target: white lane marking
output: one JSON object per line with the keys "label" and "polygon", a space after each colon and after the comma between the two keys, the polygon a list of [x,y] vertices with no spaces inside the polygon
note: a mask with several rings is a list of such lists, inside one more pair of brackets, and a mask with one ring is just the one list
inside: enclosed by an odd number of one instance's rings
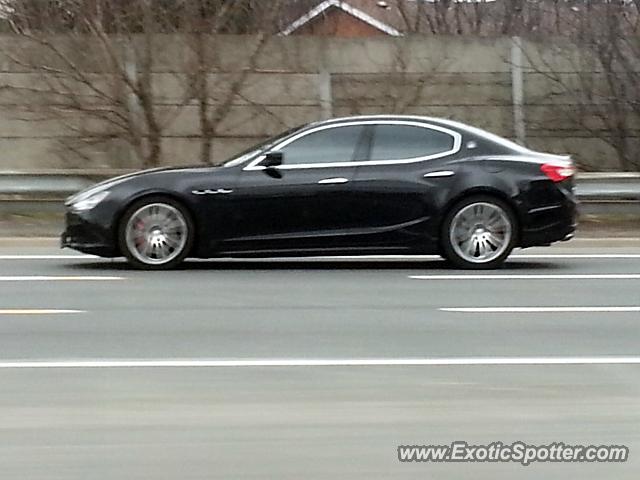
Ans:
{"label": "white lane marking", "polygon": [[125,277],[113,276],[0,276],[0,282],[34,282],[57,281],[112,281],[125,280]]}
{"label": "white lane marking", "polygon": [[521,254],[517,254],[510,257],[512,259],[516,258],[533,259],[551,259],[555,258],[564,259],[633,259],[640,258],[640,254]]}
{"label": "white lane marking", "polygon": [[598,306],[596,307],[467,307],[441,308],[438,310],[448,312],[475,313],[552,313],[556,312],[560,313],[565,312],[605,312],[609,313],[622,312],[640,312],[640,306]]}
{"label": "white lane marking", "polygon": [[39,315],[62,314],[67,314],[86,313],[85,311],[79,310],[57,309],[0,309],[0,315]]}
{"label": "white lane marking", "polygon": [[27,255],[15,254],[13,255],[0,255],[0,260],[50,260],[59,259],[63,260],[82,259],[96,259],[101,257],[93,255]]}
{"label": "white lane marking", "polygon": [[[257,262],[262,261],[267,262],[298,261],[303,262],[313,260],[325,260],[329,261],[334,260],[340,261],[363,260],[405,260],[409,261],[432,260],[443,260],[441,256],[436,255],[350,255],[348,256],[319,256],[303,257],[255,258],[250,259],[236,258],[219,258],[207,259],[204,261],[216,261]],[[509,259],[614,259],[640,259],[640,254],[620,253],[622,254],[559,254],[513,254]],[[92,259],[113,260],[109,258],[104,258],[94,255],[71,254],[47,255],[11,254],[9,255],[0,255],[0,260],[87,260]]]}
{"label": "white lane marking", "polygon": [[640,237],[636,236],[634,237],[613,237],[609,238],[605,237],[583,238],[574,238],[570,241],[574,243],[579,242],[636,242],[640,241]]}
{"label": "white lane marking", "polygon": [[421,280],[576,280],[574,279],[589,280],[594,279],[603,280],[620,279],[624,280],[633,279],[640,279],[640,274],[541,274],[523,274],[519,275],[507,274],[471,274],[469,275],[415,275],[409,276],[410,279]]}
{"label": "white lane marking", "polygon": [[0,369],[34,369],[57,368],[63,369],[80,368],[240,368],[263,367],[364,367],[387,366],[492,366],[561,365],[607,365],[640,364],[640,356],[601,356],[597,357],[465,357],[417,358],[343,359],[262,359],[243,360],[195,359],[102,359],[43,361],[0,361]]}
{"label": "white lane marking", "polygon": [[[286,261],[295,260],[364,260],[411,260],[415,261],[424,260],[444,260],[441,256],[437,255],[363,255],[359,256],[355,255],[349,256],[316,256],[300,258],[298,257],[286,257]],[[551,259],[555,258],[560,259],[640,259],[640,254],[629,254],[625,253],[619,254],[560,254],[514,254],[509,257],[510,260],[517,259]],[[250,259],[253,260],[265,260],[269,261],[273,259]],[[284,260],[283,257],[277,260]],[[229,261],[234,259],[225,259]]]}

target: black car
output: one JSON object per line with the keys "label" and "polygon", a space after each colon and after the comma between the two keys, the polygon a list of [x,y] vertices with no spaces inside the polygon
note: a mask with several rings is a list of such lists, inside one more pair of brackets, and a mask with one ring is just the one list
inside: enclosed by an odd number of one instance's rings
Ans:
{"label": "black car", "polygon": [[393,116],[370,116],[337,119],[304,125],[252,148],[219,167],[206,166],[149,170],[105,181],[67,199],[66,231],[62,234],[62,246],[106,257],[125,256],[134,266],[146,269],[165,269],[177,266],[187,257],[199,258],[379,254],[441,254],[457,267],[475,269],[495,268],[504,262],[514,247],[540,246],[571,238],[576,226],[576,202],[573,192],[574,168],[570,158],[535,152],[482,130],[452,121],[423,117]]}

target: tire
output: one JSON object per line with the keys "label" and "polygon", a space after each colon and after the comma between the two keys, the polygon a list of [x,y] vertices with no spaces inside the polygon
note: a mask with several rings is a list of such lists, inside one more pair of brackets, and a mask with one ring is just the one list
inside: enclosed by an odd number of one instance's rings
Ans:
{"label": "tire", "polygon": [[464,199],[455,205],[447,214],[444,220],[441,235],[441,241],[444,257],[452,263],[456,268],[478,270],[499,268],[511,253],[517,241],[517,222],[511,207],[503,201],[495,197],[487,195],[475,195]]}
{"label": "tire", "polygon": [[193,246],[195,229],[192,218],[187,210],[179,202],[167,197],[155,196],[142,199],[132,204],[124,214],[119,225],[118,234],[118,242],[121,253],[125,256],[131,265],[141,270],[166,270],[173,269],[180,265],[190,252]]}

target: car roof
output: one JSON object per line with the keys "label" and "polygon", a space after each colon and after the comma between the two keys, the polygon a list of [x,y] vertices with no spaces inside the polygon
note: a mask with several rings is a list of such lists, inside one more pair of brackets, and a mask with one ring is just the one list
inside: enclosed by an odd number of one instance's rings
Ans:
{"label": "car roof", "polygon": [[429,123],[436,126],[447,127],[462,133],[470,134],[501,146],[510,150],[515,153],[524,154],[530,154],[537,153],[510,140],[485,130],[452,120],[434,117],[413,115],[390,115],[366,115],[352,116],[336,118],[310,123],[304,128],[313,128],[324,125],[329,125],[350,122],[361,122],[374,120],[387,121],[409,121]]}

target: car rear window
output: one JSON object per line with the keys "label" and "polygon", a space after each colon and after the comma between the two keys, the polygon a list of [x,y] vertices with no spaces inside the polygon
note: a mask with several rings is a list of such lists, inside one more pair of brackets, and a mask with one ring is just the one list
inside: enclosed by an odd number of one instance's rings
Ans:
{"label": "car rear window", "polygon": [[370,160],[374,161],[387,160],[401,160],[429,156],[447,152],[452,150],[454,146],[454,138],[447,133],[432,129],[408,125],[376,125],[371,152]]}

